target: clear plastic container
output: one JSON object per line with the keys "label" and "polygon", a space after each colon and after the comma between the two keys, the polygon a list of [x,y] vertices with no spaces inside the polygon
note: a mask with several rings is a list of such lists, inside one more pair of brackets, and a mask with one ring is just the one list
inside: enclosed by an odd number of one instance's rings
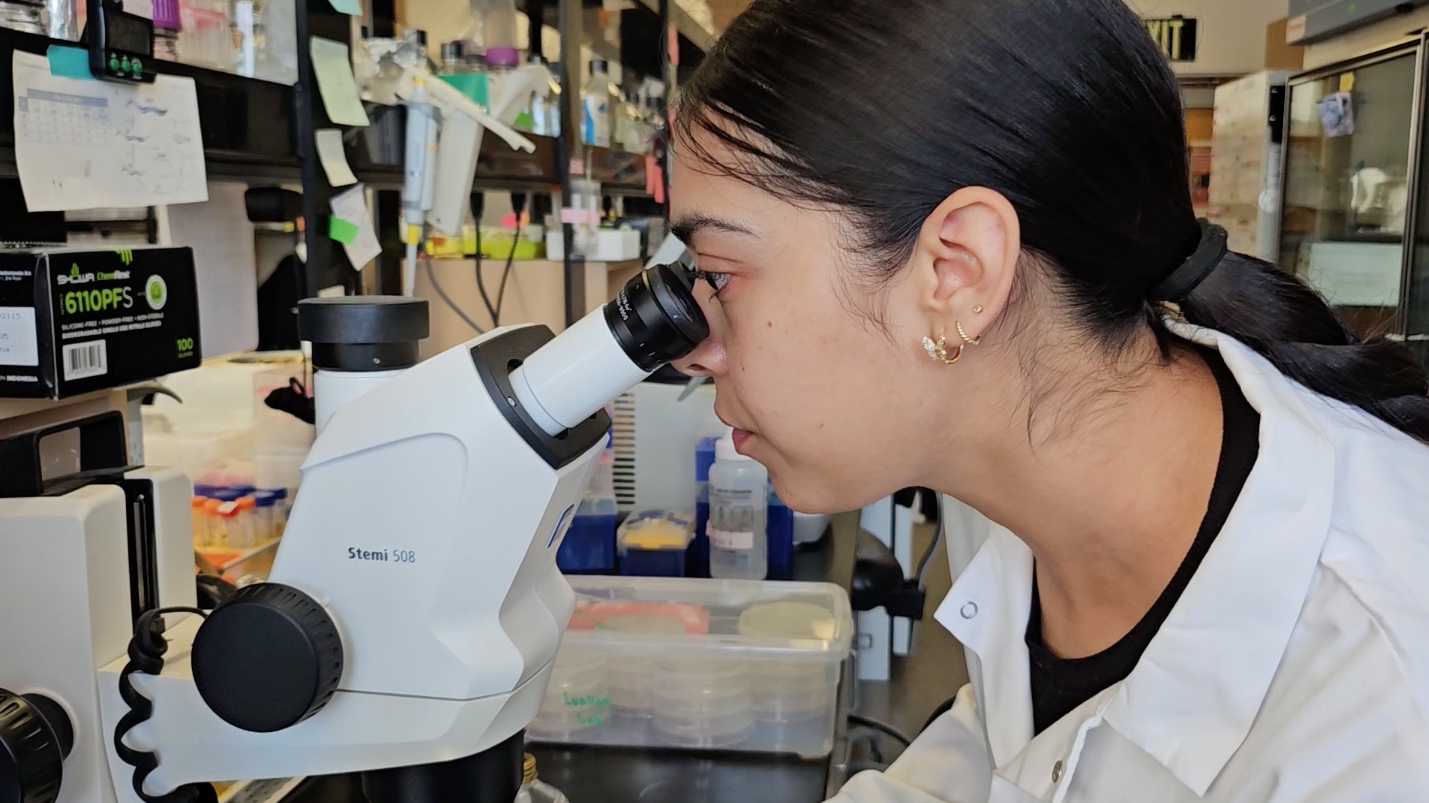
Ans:
{"label": "clear plastic container", "polygon": [[208,515],[206,507],[209,500],[206,496],[194,495],[191,499],[191,520],[193,541],[195,548],[202,548],[209,545],[209,536]]}
{"label": "clear plastic container", "polygon": [[[760,719],[775,722],[792,722],[822,715],[827,694],[836,689],[839,675],[828,667],[806,662],[756,661],[750,665],[755,713]],[[799,601],[780,601],[751,606],[741,614],[737,627],[741,635],[757,638],[790,639],[823,638],[838,627],[829,612],[820,605]]]}
{"label": "clear plastic container", "polygon": [[[722,580],[587,576],[569,578],[579,599],[557,661],[547,702],[564,702],[571,690],[597,689],[608,699],[609,709],[598,728],[535,727],[530,737],[536,741],[634,747],[680,746],[685,748],[790,753],[808,757],[826,756],[833,747],[839,680],[852,638],[853,623],[847,594],[836,585]],[[573,683],[570,661],[586,669]]]}
{"label": "clear plastic container", "polygon": [[558,741],[568,741],[590,731],[600,729],[609,719],[611,705],[606,656],[599,652],[575,650],[562,650],[557,656],[540,712],[528,727],[528,734],[531,738]]}
{"label": "clear plastic container", "polygon": [[226,521],[220,514],[220,508],[227,503],[215,498],[209,498],[205,505],[205,511],[207,523],[206,530],[207,534],[206,547],[211,548],[227,548],[227,530]]}
{"label": "clear plastic container", "polygon": [[757,462],[737,452],[730,437],[724,437],[716,443],[716,462],[710,467],[709,480],[710,517],[707,530],[710,543],[710,573],[712,577],[756,580],[766,578],[768,571],[768,477],[767,470]]}
{"label": "clear plastic container", "polygon": [[557,552],[557,566],[563,573],[612,573],[616,565],[617,504],[614,496],[594,496],[587,494],[579,505]]}
{"label": "clear plastic container", "polygon": [[256,500],[251,496],[245,495],[234,501],[238,511],[238,515],[229,531],[229,546],[240,549],[250,549],[258,544],[256,524]]}
{"label": "clear plastic container", "polygon": [[652,680],[653,716],[656,732],[667,743],[681,747],[715,749],[732,747],[748,739],[753,733],[755,721],[749,662],[740,658],[716,658],[693,657],[663,659],[655,662],[655,672]]}
{"label": "clear plastic container", "polygon": [[255,502],[254,517],[254,527],[255,543],[261,544],[278,537],[279,532],[277,519],[279,507],[279,498],[276,492],[271,490],[255,490],[252,495]]}

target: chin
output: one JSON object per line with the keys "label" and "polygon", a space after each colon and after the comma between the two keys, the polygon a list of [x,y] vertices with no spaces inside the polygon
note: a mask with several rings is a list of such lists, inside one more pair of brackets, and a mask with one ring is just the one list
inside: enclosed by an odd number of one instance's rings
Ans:
{"label": "chin", "polygon": [[820,486],[813,482],[786,481],[782,476],[771,473],[771,482],[778,497],[790,510],[800,513],[811,514],[837,514],[862,507],[862,505],[850,506],[848,496],[828,493],[827,486]]}

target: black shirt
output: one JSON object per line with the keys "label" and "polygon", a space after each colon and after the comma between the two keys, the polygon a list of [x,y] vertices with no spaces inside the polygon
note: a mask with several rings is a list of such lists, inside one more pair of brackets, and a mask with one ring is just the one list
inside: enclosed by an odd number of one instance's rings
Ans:
{"label": "black shirt", "polygon": [[1085,658],[1065,659],[1055,656],[1043,643],[1040,599],[1034,574],[1031,609],[1025,640],[1029,650],[1030,681],[1035,733],[1039,733],[1085,702],[1117,682],[1126,679],[1184,591],[1225,522],[1257,459],[1260,416],[1245,398],[1218,352],[1208,349],[1199,350],[1209,366],[1219,386],[1223,412],[1223,436],[1216,473],[1206,512],[1194,541],[1176,574],[1145,616],[1119,642],[1102,652]]}

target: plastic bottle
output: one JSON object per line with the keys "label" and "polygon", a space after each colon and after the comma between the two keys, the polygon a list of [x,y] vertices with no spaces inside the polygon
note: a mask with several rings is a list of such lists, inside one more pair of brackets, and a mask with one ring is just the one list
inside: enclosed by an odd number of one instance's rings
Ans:
{"label": "plastic bottle", "polygon": [[179,61],[178,40],[181,22],[178,0],[153,0],[152,6],[154,33],[153,52],[154,58],[174,62]]}
{"label": "plastic bottle", "polygon": [[569,803],[567,798],[562,791],[540,780],[537,775],[535,758],[530,754],[525,754],[523,766],[523,782],[514,803]]}
{"label": "plastic bottle", "polygon": [[440,78],[477,104],[486,107],[488,98],[485,72],[479,61],[467,58],[464,41],[455,40],[441,44],[442,65],[438,73]]}
{"label": "plastic bottle", "polygon": [[731,438],[725,436],[716,443],[716,459],[709,476],[710,518],[708,526],[710,545],[710,575],[722,579],[764,579],[768,572],[767,519],[768,509],[767,470],[754,460],[736,452]]}
{"label": "plastic bottle", "polygon": [[[552,78],[536,88],[532,95],[526,114],[518,118],[518,127],[523,123],[531,133],[544,136],[559,136],[559,108],[555,99],[559,92],[559,87]],[[528,64],[534,66],[547,66],[543,58],[538,54],[532,54],[528,59]]]}
{"label": "plastic bottle", "polygon": [[519,64],[519,52],[515,47],[489,46],[486,52],[486,71],[485,78],[486,86],[487,110],[495,116],[504,116],[504,111],[495,107],[503,102],[503,85],[510,77],[512,72]]}
{"label": "plastic bottle", "polygon": [[260,490],[253,493],[253,497],[255,501],[255,524],[254,529],[255,545],[260,545],[277,537],[277,518],[279,498],[274,491],[266,490]]}
{"label": "plastic bottle", "polygon": [[608,71],[608,65],[605,59],[593,59],[590,63],[590,77],[582,92],[582,115],[583,119],[582,140],[588,145],[610,148],[612,140],[612,111],[611,106],[613,86]]}

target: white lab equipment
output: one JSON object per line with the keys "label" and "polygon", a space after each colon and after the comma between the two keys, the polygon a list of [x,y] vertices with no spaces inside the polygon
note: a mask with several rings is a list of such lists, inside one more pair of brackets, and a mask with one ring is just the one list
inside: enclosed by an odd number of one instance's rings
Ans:
{"label": "white lab equipment", "polygon": [[767,521],[768,517],[768,472],[761,464],[737,452],[731,438],[727,435],[716,442],[716,459],[709,472],[710,516],[708,526],[710,549],[710,573],[713,578],[756,580],[766,578],[768,571]]}
{"label": "white lab equipment", "polygon": [[[616,346],[631,382],[693,349],[708,333],[684,271],[663,266],[634,278],[611,303],[556,339],[542,327],[505,327],[416,365],[417,340],[426,334],[425,301],[382,297],[304,300],[299,321],[319,372],[318,391],[341,387],[347,403],[329,412],[305,464],[303,484],[269,580],[242,588],[205,619],[193,613],[191,489],[181,473],[154,474],[164,487],[148,494],[160,503],[148,542],[133,536],[123,489],[88,485],[63,496],[0,500],[0,543],[8,555],[0,595],[6,611],[44,609],[45,615],[0,618],[0,695],[42,694],[55,702],[21,705],[28,739],[44,748],[20,753],[15,774],[23,800],[43,783],[59,786],[59,803],[131,803],[176,791],[185,800],[209,780],[361,771],[372,803],[425,802],[417,788],[450,789],[451,799],[510,801],[518,792],[506,762],[521,762],[521,731],[537,713],[575,597],[555,566],[556,550],[607,433],[603,405],[620,390],[570,364]],[[558,414],[570,427],[551,434],[531,417],[522,398]],[[130,583],[113,567],[130,565],[130,539],[142,544]],[[74,739],[66,762],[61,742]],[[14,737],[0,721],[0,740]]]}
{"label": "white lab equipment", "polygon": [[394,93],[409,106],[402,195],[403,217],[403,240],[408,250],[404,275],[404,294],[410,296],[414,290],[417,253],[425,225],[429,224],[450,235],[458,235],[469,214],[469,203],[482,136],[488,128],[514,149],[534,151],[534,144],[506,124],[502,123],[455,88],[431,75],[425,69],[404,64]]}

